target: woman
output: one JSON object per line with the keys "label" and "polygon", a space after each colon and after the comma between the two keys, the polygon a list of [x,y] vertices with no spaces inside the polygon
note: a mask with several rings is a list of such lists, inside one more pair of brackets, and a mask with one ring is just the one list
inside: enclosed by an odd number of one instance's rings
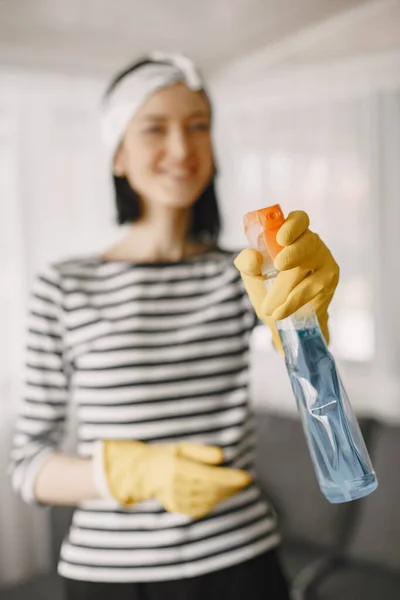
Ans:
{"label": "woman", "polygon": [[[292,213],[279,232],[281,273],[266,299],[257,251],[242,251],[234,267],[232,255],[216,246],[220,223],[214,187],[215,166],[211,138],[211,108],[201,77],[192,62],[179,55],[153,54],[120,74],[106,92],[103,109],[104,141],[114,179],[119,222],[129,224],[125,237],[101,256],[71,260],[54,265],[37,279],[32,300],[27,390],[15,437],[12,470],[13,484],[26,501],[57,505],[77,505],[72,525],[60,553],[59,572],[65,579],[68,598],[147,598],[151,600],[217,598],[288,599],[288,589],[275,551],[279,542],[274,513],[260,492],[253,466],[254,435],[247,401],[248,339],[256,320],[242,283],[243,279],[257,315],[271,327],[278,346],[273,317],[283,317],[312,299],[327,337],[327,307],[337,283],[338,269],[328,249],[308,228],[308,217],[302,212]],[[78,414],[78,451],[75,457],[58,451],[68,402],[75,402]]]}

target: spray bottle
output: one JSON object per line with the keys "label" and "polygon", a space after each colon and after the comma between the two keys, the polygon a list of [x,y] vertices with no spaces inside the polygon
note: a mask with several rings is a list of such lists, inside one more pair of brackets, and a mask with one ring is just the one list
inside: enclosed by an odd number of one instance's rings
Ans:
{"label": "spray bottle", "polygon": [[[378,482],[356,418],[339,375],[333,356],[328,349],[312,305],[308,303],[291,316],[276,322],[285,357],[285,362],[319,485],[324,496],[332,503],[346,502],[366,496],[377,488]],[[285,220],[280,205],[276,205],[246,214],[244,218],[245,231],[250,244],[262,254],[264,260],[262,269],[267,289],[272,285],[278,273],[274,266],[273,260],[282,248],[276,241],[276,235]]]}

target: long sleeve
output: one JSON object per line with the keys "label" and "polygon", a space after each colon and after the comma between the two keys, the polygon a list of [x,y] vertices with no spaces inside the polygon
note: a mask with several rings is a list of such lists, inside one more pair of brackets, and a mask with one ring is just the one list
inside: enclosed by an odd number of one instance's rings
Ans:
{"label": "long sleeve", "polygon": [[63,354],[61,314],[62,296],[58,273],[55,269],[50,268],[35,280],[30,302],[25,373],[24,380],[24,391],[15,430],[9,470],[13,487],[25,501],[31,503],[35,502],[34,490],[36,476],[48,456],[56,450],[59,445],[63,435],[68,396],[68,371]]}

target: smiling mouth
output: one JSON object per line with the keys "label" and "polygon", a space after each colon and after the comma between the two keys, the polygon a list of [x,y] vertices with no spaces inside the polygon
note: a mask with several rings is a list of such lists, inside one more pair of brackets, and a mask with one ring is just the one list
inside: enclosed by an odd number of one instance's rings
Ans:
{"label": "smiling mouth", "polygon": [[176,171],[172,172],[166,171],[162,171],[161,174],[162,175],[172,180],[177,181],[187,181],[193,179],[193,178],[195,174],[193,171],[189,171],[185,170],[186,171]]}

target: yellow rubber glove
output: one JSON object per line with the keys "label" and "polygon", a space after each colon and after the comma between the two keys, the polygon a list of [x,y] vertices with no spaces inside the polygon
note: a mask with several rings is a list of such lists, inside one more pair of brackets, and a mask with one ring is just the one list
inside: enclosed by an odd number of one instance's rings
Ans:
{"label": "yellow rubber glove", "polygon": [[283,248],[275,258],[274,265],[280,271],[268,293],[261,274],[262,256],[258,251],[250,249],[243,250],[235,260],[235,265],[240,272],[248,294],[258,317],[269,326],[272,332],[274,344],[283,354],[283,351],[274,321],[288,317],[307,303],[311,302],[318,318],[325,339],[329,344],[328,315],[327,310],[339,281],[339,268],[329,250],[316,233],[309,230],[309,216],[301,210],[290,213],[277,234],[276,240]]}
{"label": "yellow rubber glove", "polygon": [[197,519],[208,514],[215,505],[249,485],[251,477],[247,471],[218,466],[223,460],[223,452],[221,448],[185,442],[174,444],[149,444],[136,441],[106,440],[103,444],[103,462],[108,485],[112,495],[121,503],[127,505],[154,498],[158,499],[167,511],[182,513]]}

